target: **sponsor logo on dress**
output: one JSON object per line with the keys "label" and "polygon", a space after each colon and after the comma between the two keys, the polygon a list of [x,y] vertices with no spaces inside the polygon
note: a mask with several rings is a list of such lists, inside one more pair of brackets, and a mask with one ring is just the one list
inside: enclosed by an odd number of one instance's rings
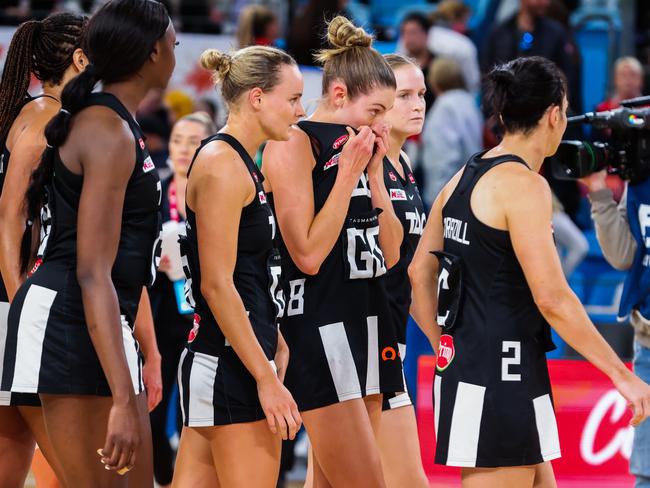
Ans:
{"label": "sponsor logo on dress", "polygon": [[391,189],[390,192],[390,199],[393,200],[398,200],[403,201],[407,200],[407,197],[405,191],[400,189]]}
{"label": "sponsor logo on dress", "polygon": [[143,151],[145,148],[145,144],[143,139],[141,138],[140,137],[138,141],[139,143],[140,147]]}
{"label": "sponsor logo on dress", "polygon": [[259,178],[256,172],[252,172],[253,178],[256,183],[259,182]]}
{"label": "sponsor logo on dress", "polygon": [[416,181],[412,173],[409,173],[408,176],[409,181],[413,184],[416,184]]}
{"label": "sponsor logo on dress", "polygon": [[40,258],[37,258],[31,270],[29,271],[28,276],[30,276],[34,274],[38,269],[42,263],[43,261],[43,259],[39,257]]}
{"label": "sponsor logo on dress", "polygon": [[392,181],[396,182],[397,180],[397,176],[392,172],[394,171],[389,171],[389,177]]}
{"label": "sponsor logo on dress", "polygon": [[346,134],[346,135],[341,136],[335,140],[332,146],[333,149],[337,149],[341,147],[347,141],[349,137],[350,136]]}
{"label": "sponsor logo on dress", "polygon": [[150,156],[146,156],[148,157],[144,160],[143,167],[143,173],[147,173],[155,169],[155,165],[152,160]]}
{"label": "sponsor logo on dress", "polygon": [[336,166],[340,157],[340,153],[335,155],[330,159],[330,160],[326,162],[323,168],[325,170],[327,170],[334,166]]}
{"label": "sponsor logo on dress", "polygon": [[193,326],[189,333],[188,338],[188,343],[189,343],[193,342],[196,338],[197,337],[200,326],[200,322],[201,318],[198,314],[195,313],[193,317]]}
{"label": "sponsor logo on dress", "polygon": [[455,349],[452,335],[445,334],[441,335],[436,367],[437,370],[442,372],[450,365],[453,360],[455,356]]}
{"label": "sponsor logo on dress", "polygon": [[264,192],[262,191],[261,190],[258,194],[259,200],[261,204],[266,204],[267,202],[267,198]]}
{"label": "sponsor logo on dress", "polygon": [[383,349],[381,354],[383,362],[384,361],[391,361],[395,360],[398,356],[398,354],[394,348],[390,346],[388,346]]}

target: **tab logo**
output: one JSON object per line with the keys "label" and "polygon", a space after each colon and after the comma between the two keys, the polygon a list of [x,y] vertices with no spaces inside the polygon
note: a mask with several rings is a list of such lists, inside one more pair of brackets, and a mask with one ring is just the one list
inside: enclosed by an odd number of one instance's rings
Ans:
{"label": "tab logo", "polygon": [[400,189],[391,189],[390,192],[390,199],[393,200],[405,201],[407,198],[405,191]]}
{"label": "tab logo", "polygon": [[139,143],[140,147],[143,151],[145,148],[145,144],[143,139],[141,138],[140,137],[138,141]]}
{"label": "tab logo", "polygon": [[333,149],[337,149],[347,142],[349,135],[346,134],[346,135],[341,136],[335,140],[332,146]]}
{"label": "tab logo", "polygon": [[390,179],[395,182],[397,181],[397,177],[396,176],[393,172],[394,171],[390,171],[389,174]]}
{"label": "tab logo", "polygon": [[143,173],[147,173],[155,169],[155,166],[150,156],[146,156],[148,157],[144,160],[143,167]]}
{"label": "tab logo", "polygon": [[416,181],[412,173],[409,173],[408,176],[409,181],[413,184],[416,184]]}
{"label": "tab logo", "polygon": [[267,203],[267,199],[265,193],[262,191],[261,190],[258,194],[259,200],[261,204],[265,204]]}

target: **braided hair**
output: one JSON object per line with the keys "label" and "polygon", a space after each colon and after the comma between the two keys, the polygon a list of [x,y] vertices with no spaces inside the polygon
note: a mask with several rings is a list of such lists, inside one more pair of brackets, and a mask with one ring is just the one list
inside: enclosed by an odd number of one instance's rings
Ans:
{"label": "braided hair", "polygon": [[33,20],[21,24],[15,32],[9,47],[0,84],[0,141],[4,141],[27,96],[32,74],[42,82],[57,85],[61,83],[65,72],[71,64],[74,51],[80,47],[82,32],[86,23],[86,17],[67,13],[59,13],[48,16],[44,21]]}

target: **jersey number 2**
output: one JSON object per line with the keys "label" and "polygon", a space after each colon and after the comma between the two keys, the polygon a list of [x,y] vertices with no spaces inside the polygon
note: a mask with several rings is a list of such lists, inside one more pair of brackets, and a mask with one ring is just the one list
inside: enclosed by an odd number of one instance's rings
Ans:
{"label": "jersey number 2", "polygon": [[501,371],[502,381],[521,381],[521,374],[517,373],[511,373],[509,370],[510,366],[519,366],[521,363],[521,343],[517,341],[503,341],[502,346],[502,353],[509,353],[514,350],[514,355],[510,357],[503,357]]}

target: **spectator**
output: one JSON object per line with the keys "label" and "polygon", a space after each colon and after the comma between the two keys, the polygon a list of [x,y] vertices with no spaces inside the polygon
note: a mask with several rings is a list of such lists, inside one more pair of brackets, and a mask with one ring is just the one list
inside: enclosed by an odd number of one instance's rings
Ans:
{"label": "spectator", "polygon": [[[575,70],[572,65],[573,45],[570,41],[567,31],[560,23],[547,17],[546,12],[551,0],[520,0],[520,9],[509,19],[494,28],[490,34],[481,55],[481,67],[484,72],[488,71],[496,64],[505,62],[521,56],[542,56],[556,63],[567,77],[569,86],[574,87]],[[570,104],[576,111],[580,110],[577,93],[570,93]]]}
{"label": "spectator", "polygon": [[309,0],[296,15],[293,20],[288,37],[288,49],[298,64],[312,66],[316,65],[314,53],[326,46],[324,42],[326,29],[325,24],[325,20],[331,19],[340,14],[345,16],[348,0]]}
{"label": "spectator", "polygon": [[222,125],[220,122],[220,116],[219,109],[217,103],[209,98],[204,97],[200,99],[195,102],[195,110],[198,112],[203,112],[207,113],[215,126],[218,130]]}
{"label": "spectator", "polygon": [[[404,17],[401,23],[400,30],[400,42],[406,55],[414,59],[423,71],[426,80],[429,69],[434,58],[434,56],[427,46],[428,35],[431,24],[429,20],[424,14],[417,12],[412,12]],[[425,84],[427,89],[425,96],[426,107],[427,111],[432,107],[435,100],[435,95],[427,80]]]}
{"label": "spectator", "polygon": [[480,72],[478,58],[478,52],[475,45],[466,35],[468,31],[467,23],[469,19],[471,10],[460,0],[443,0],[438,6],[436,11],[430,16],[433,24],[429,31],[427,44],[430,51],[436,56],[445,57],[455,60],[461,68],[468,90],[473,93],[477,93],[480,88]]}
{"label": "spectator", "polygon": [[239,16],[237,31],[237,38],[238,48],[241,48],[253,45],[274,45],[279,36],[279,24],[276,15],[269,9],[262,5],[252,4],[243,8]]}
{"label": "spectator", "polygon": [[179,89],[173,90],[167,92],[164,97],[164,103],[168,110],[169,119],[171,124],[175,123],[175,122],[194,111],[194,100],[189,94],[182,90]]}
{"label": "spectator", "polygon": [[622,100],[638,97],[642,95],[644,82],[644,72],[641,64],[635,57],[622,57],[615,62],[614,69],[614,80],[613,78],[614,91],[611,97],[597,106],[597,111],[602,111],[611,110],[617,108]]}
{"label": "spectator", "polygon": [[422,135],[423,145],[423,164],[425,172],[425,200],[430,205],[443,187],[460,168],[464,165],[471,155],[482,149],[482,132],[483,122],[481,114],[476,104],[474,96],[467,91],[462,71],[456,62],[450,59],[438,58],[431,65],[428,75],[428,79],[436,94],[437,98],[426,119]]}

